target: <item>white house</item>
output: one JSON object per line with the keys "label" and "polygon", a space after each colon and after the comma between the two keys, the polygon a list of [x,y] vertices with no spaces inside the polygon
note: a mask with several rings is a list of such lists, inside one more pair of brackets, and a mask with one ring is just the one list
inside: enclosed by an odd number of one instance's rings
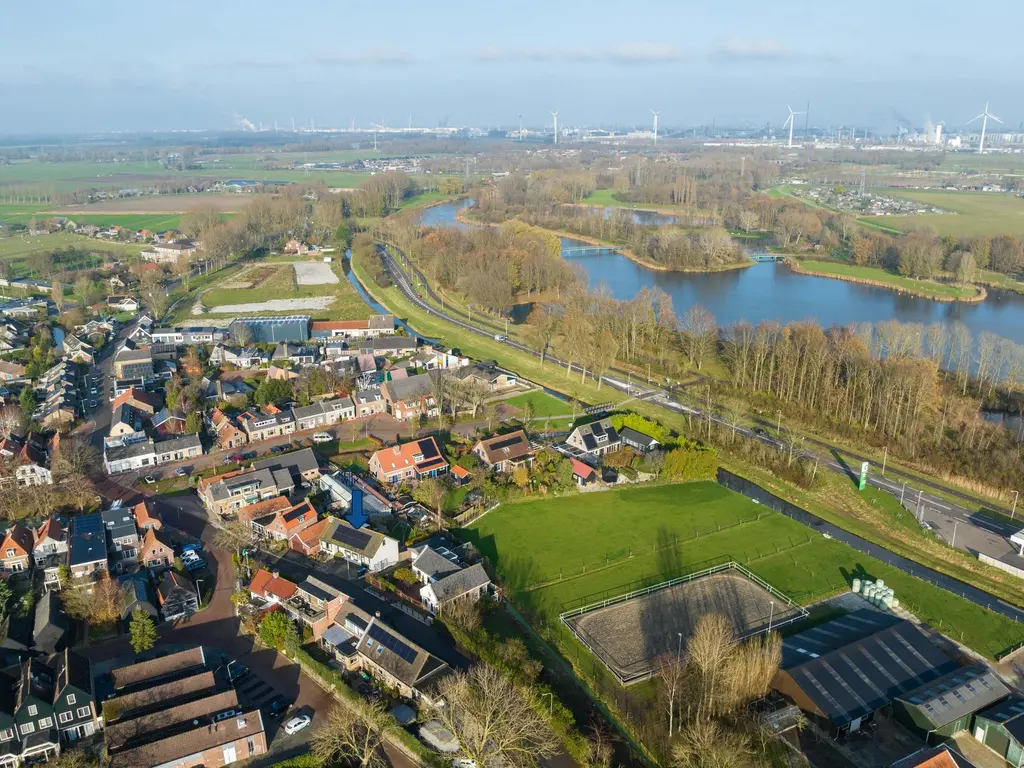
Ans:
{"label": "white house", "polygon": [[[433,614],[437,614],[448,604],[463,599],[475,602],[489,589],[491,582],[483,566],[478,564],[442,575],[421,588],[420,595],[423,606]],[[418,560],[423,559],[422,554]]]}
{"label": "white house", "polygon": [[358,565],[367,567],[371,572],[376,572],[399,563],[399,543],[396,539],[366,528],[356,529],[346,521],[332,518],[319,538],[322,550],[337,557],[343,558]]}
{"label": "white house", "polygon": [[115,474],[143,469],[157,465],[157,455],[154,442],[151,438],[136,439],[145,433],[135,433],[130,435],[126,435],[116,440],[108,440],[104,448],[104,464],[107,474]]}

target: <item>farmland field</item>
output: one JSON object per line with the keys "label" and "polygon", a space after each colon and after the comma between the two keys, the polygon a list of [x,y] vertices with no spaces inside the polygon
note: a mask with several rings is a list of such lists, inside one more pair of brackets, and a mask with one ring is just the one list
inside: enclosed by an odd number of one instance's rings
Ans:
{"label": "farmland field", "polygon": [[822,538],[804,526],[711,482],[634,488],[506,505],[480,519],[464,533],[488,559],[519,606],[543,624],[553,623],[561,612],[690,573],[731,558],[804,606],[846,590],[853,576],[882,578],[892,586],[903,605],[923,619],[990,658],[1024,639],[1024,627],[860,553],[839,542]]}
{"label": "farmland field", "polygon": [[97,239],[71,233],[54,233],[38,236],[19,234],[0,239],[0,261],[9,262],[14,275],[25,277],[38,277],[31,270],[27,262],[29,257],[36,252],[53,252],[72,248],[84,251],[100,253],[112,253],[121,257],[134,256],[140,252],[141,246]]}
{"label": "farmland field", "polygon": [[878,190],[893,197],[910,200],[954,212],[949,214],[930,214],[860,218],[862,223],[883,225],[890,228],[905,230],[923,227],[933,228],[939,235],[970,236],[1024,235],[1024,199],[1005,193],[889,189]]}

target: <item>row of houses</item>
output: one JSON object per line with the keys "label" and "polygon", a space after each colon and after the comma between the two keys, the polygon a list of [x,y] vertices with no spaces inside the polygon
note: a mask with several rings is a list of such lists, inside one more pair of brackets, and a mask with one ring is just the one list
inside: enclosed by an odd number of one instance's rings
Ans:
{"label": "row of houses", "polygon": [[141,431],[137,431],[104,440],[104,470],[110,475],[140,470],[197,458],[203,455],[203,448],[199,434],[184,434],[166,438],[156,441]]}
{"label": "row of houses", "polygon": [[304,448],[254,462],[248,469],[201,479],[197,486],[199,498],[209,512],[224,516],[237,514],[242,507],[279,496],[290,496],[304,485],[310,486],[320,479],[319,463],[316,456],[310,448]]}
{"label": "row of houses", "polygon": [[218,663],[208,658],[202,647],[195,647],[132,665],[113,669],[110,674],[113,691],[104,701],[104,737],[106,757],[111,766],[223,766],[266,754],[268,744],[262,713],[242,700],[235,689],[213,674]]}

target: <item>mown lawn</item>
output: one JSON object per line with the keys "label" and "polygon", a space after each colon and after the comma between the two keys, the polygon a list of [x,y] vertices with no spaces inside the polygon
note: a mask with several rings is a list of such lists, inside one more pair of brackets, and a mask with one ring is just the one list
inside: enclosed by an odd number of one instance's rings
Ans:
{"label": "mown lawn", "polygon": [[880,268],[833,262],[817,261],[800,259],[799,264],[804,271],[819,275],[848,277],[881,283],[900,289],[919,294],[941,298],[952,298],[963,299],[978,296],[978,289],[972,286],[963,287],[941,283],[930,280],[919,280],[897,275]]}
{"label": "mown lawn", "polygon": [[[1024,627],[856,551],[842,543],[819,536],[805,526],[710,482],[625,489],[507,505],[486,515],[463,533],[487,556],[518,603],[546,622],[553,621],[559,612],[692,572],[726,559],[734,559],[798,602],[809,604],[847,589],[853,577],[883,579],[894,588],[901,603],[928,623],[991,658],[1024,639]],[[552,579],[556,583],[532,589],[527,588]]]}
{"label": "mown lawn", "polygon": [[569,415],[573,414],[571,407],[568,403],[539,390],[529,392],[500,401],[507,405],[522,409],[528,402],[532,407],[534,417],[547,417]]}
{"label": "mown lawn", "polygon": [[978,192],[943,190],[909,190],[884,188],[876,191],[890,196],[913,201],[952,212],[945,214],[926,214],[883,217],[882,222],[887,226],[905,230],[926,225],[932,228],[941,236],[1024,235],[1024,199],[1007,193]]}

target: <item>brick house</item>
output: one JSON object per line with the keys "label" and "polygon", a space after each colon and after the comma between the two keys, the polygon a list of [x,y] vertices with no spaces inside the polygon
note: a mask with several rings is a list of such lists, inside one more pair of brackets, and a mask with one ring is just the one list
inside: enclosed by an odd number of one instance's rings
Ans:
{"label": "brick house", "polygon": [[34,537],[32,531],[19,523],[15,523],[8,530],[0,548],[0,564],[5,572],[12,573],[28,571],[32,564],[32,555],[34,548]]}
{"label": "brick house", "polygon": [[139,563],[144,567],[156,569],[170,567],[174,561],[174,550],[170,545],[163,541],[156,529],[151,528],[146,531],[138,552]]}

